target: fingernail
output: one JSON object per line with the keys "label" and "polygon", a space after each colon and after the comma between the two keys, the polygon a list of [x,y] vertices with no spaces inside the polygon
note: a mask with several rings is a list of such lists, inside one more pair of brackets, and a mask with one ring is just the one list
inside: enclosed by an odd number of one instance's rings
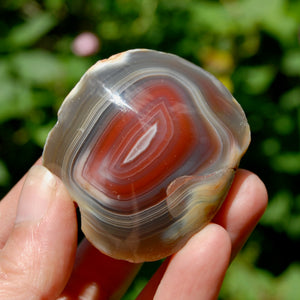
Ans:
{"label": "fingernail", "polygon": [[24,183],[19,200],[16,219],[15,224],[30,221],[37,221],[41,219],[46,213],[49,207],[51,200],[55,195],[56,186],[57,184],[56,177],[48,170],[42,166],[33,166],[29,171]]}

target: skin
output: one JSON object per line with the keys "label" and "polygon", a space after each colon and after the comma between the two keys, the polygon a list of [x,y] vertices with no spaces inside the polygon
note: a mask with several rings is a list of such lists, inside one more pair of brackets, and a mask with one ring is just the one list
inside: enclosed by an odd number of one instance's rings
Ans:
{"label": "skin", "polygon": [[[139,270],[141,265],[113,259],[99,252],[85,240],[77,247],[77,226],[75,206],[60,180],[40,165],[40,161],[31,169],[2,200],[0,206],[0,299],[119,299],[126,290]],[[194,235],[180,251],[165,260],[138,297],[138,299],[217,299],[228,266],[242,247],[260,219],[267,205],[267,194],[265,186],[255,174],[245,170],[238,170],[233,184],[226,200],[214,220],[198,233]]]}

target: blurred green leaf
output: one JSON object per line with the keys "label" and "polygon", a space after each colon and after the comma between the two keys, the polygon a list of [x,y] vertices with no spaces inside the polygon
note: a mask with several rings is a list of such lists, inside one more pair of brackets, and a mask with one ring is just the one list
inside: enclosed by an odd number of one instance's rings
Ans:
{"label": "blurred green leaf", "polygon": [[291,50],[286,53],[283,58],[282,66],[284,71],[287,75],[294,76],[299,76],[300,74],[300,51],[299,49],[297,50]]}
{"label": "blurred green leaf", "polygon": [[280,142],[278,139],[274,138],[266,138],[262,143],[263,153],[267,156],[273,156],[273,155],[278,153],[279,152],[281,147]]}
{"label": "blurred green leaf", "polygon": [[265,29],[279,39],[284,43],[288,43],[293,40],[295,34],[296,36],[298,29],[298,23],[297,19],[292,18],[290,14],[287,13],[287,1],[283,0],[268,0],[266,1],[260,2],[258,8],[261,9],[263,8],[264,13],[261,17],[263,28]]}
{"label": "blurred green leaf", "polygon": [[9,76],[9,63],[6,61],[2,59],[0,61],[0,79],[7,79],[5,78]]}
{"label": "blurred green leaf", "polygon": [[292,195],[289,191],[283,190],[282,190],[275,195],[272,200],[269,204],[266,211],[261,220],[261,224],[270,225],[274,227],[278,231],[283,231],[285,226],[285,223],[288,222],[289,217],[293,199]]}
{"label": "blurred green leaf", "polygon": [[32,51],[21,52],[16,54],[12,57],[12,61],[15,73],[23,80],[30,84],[45,85],[52,82],[59,82],[63,78],[64,74],[64,69],[62,63],[58,60],[57,56],[45,51],[41,50],[30,50]]}
{"label": "blurred green leaf", "polygon": [[0,186],[4,186],[8,184],[10,180],[10,175],[6,166],[4,162],[0,159]]}
{"label": "blurred green leaf", "polygon": [[100,33],[103,38],[109,40],[116,40],[122,37],[121,36],[120,24],[119,24],[112,20],[107,20],[109,21],[102,22],[100,26],[99,27]]}
{"label": "blurred green leaf", "polygon": [[23,23],[17,26],[13,27],[8,36],[6,42],[10,47],[15,48],[19,48],[28,46],[32,45],[43,36],[53,28],[56,24],[56,20],[53,16],[48,13],[44,12],[40,12]]}
{"label": "blurred green leaf", "polygon": [[274,121],[273,125],[276,132],[282,135],[286,135],[291,134],[294,129],[295,126],[294,117],[287,114],[280,114]]}
{"label": "blurred green leaf", "polygon": [[296,87],[286,92],[281,96],[280,101],[280,106],[284,109],[288,110],[292,110],[296,108],[300,108],[300,87]]}
{"label": "blurred green leaf", "polygon": [[229,12],[221,5],[216,2],[202,1],[203,2],[195,3],[191,8],[191,18],[189,21],[195,26],[199,26],[200,29],[209,31],[210,33],[227,34],[233,33],[236,29],[236,25],[235,21],[231,16]]}
{"label": "blurred green leaf", "polygon": [[242,80],[246,91],[250,94],[258,94],[262,93],[267,90],[268,86],[269,87],[273,80],[276,74],[276,71],[274,67],[269,65],[261,65],[259,66],[252,66],[242,67],[239,71],[239,75],[241,79]]}
{"label": "blurred green leaf", "polygon": [[28,115],[31,110],[33,106],[32,99],[32,95],[30,89],[25,85],[21,84],[17,82],[11,78],[6,78],[4,81],[3,79],[1,84],[4,86],[0,90],[0,122],[2,122],[14,118],[23,117]]}
{"label": "blurred green leaf", "polygon": [[295,197],[291,192],[286,190],[283,190],[278,192],[273,198],[260,222],[265,225],[270,226],[279,232],[286,232],[291,238],[296,239],[300,238],[300,195]]}
{"label": "blurred green leaf", "polygon": [[[281,153],[275,156],[271,161],[273,169],[280,172],[288,173],[292,174],[296,174],[300,173],[300,153],[298,152],[292,152],[288,153]],[[299,139],[295,142],[299,143]]]}
{"label": "blurred green leaf", "polygon": [[300,278],[300,265],[295,263],[290,266],[289,267],[278,279],[277,281],[277,285],[273,285],[278,288],[276,290],[277,299],[292,300],[297,300],[299,299],[300,291],[300,284],[299,286]]}
{"label": "blurred green leaf", "polygon": [[229,269],[225,278],[225,281],[220,294],[222,299],[231,300],[268,300],[299,300],[300,288],[299,282],[300,278],[300,268],[299,264],[293,264],[282,274],[277,279],[270,274],[261,270],[253,268],[253,266],[246,263],[243,257],[234,261]]}
{"label": "blurred green leaf", "polygon": [[277,299],[272,280],[272,275],[265,271],[254,268],[252,264],[247,263],[243,257],[239,256],[231,265],[227,273],[221,290],[220,295],[222,299],[231,300],[264,300],[268,299],[273,300]]}
{"label": "blurred green leaf", "polygon": [[291,215],[293,216],[289,218],[289,222],[286,227],[285,229],[289,237],[294,238],[292,239],[298,240],[300,237],[300,215],[298,211],[298,214],[294,215]]}
{"label": "blurred green leaf", "polygon": [[53,10],[57,10],[62,9],[65,4],[65,1],[63,0],[45,0],[45,5],[48,9]]}

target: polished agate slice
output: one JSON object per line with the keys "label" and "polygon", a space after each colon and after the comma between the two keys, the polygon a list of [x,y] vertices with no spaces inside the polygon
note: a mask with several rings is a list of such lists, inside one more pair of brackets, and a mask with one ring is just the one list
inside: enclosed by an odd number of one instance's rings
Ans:
{"label": "polished agate slice", "polygon": [[58,122],[48,137],[43,156],[44,165],[62,179],[74,200],[78,203],[81,213],[83,231],[90,242],[102,252],[115,258],[136,262],[157,260],[178,251],[190,238],[211,220],[220,207],[228,192],[240,160],[250,143],[250,130],[243,110],[224,86],[210,74],[193,64],[177,56],[150,50],[131,50],[99,62],[89,69],[65,100],[58,113]]}

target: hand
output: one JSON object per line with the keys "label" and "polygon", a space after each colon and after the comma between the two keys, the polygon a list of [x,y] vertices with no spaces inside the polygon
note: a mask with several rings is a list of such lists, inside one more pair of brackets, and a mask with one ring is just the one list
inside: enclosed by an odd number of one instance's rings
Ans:
{"label": "hand", "polygon": [[[42,166],[34,166],[29,172],[9,193],[0,203],[0,299],[116,299],[120,298],[138,272],[140,265],[112,259],[100,253],[85,240],[80,244],[76,258],[77,236],[77,228],[75,207],[61,181]],[[235,179],[228,196],[219,212],[212,222],[191,238],[187,244],[177,253],[165,260],[141,293],[137,299],[216,299],[218,295],[228,265],[242,247],[263,213],[267,204],[267,194],[264,185],[256,175],[244,170],[238,170]]]}

